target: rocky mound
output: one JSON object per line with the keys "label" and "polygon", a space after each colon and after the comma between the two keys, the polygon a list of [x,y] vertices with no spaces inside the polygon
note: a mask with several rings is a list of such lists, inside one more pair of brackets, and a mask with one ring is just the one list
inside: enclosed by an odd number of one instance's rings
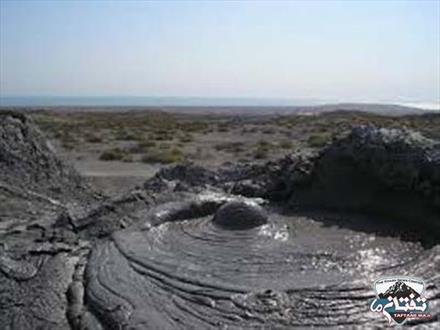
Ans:
{"label": "rocky mound", "polygon": [[56,199],[64,197],[68,198],[79,197],[79,193],[84,190],[84,184],[76,171],[71,167],[65,164],[56,156],[52,147],[32,122],[29,118],[19,113],[2,111],[0,114],[0,181],[2,185],[7,185],[11,187],[37,192]]}
{"label": "rocky mound", "polygon": [[421,228],[440,233],[440,143],[426,138],[415,132],[392,129],[384,129],[371,126],[356,127],[347,138],[337,141],[324,150],[313,161],[313,167],[310,172],[306,185],[294,190],[290,199],[293,204],[303,207],[318,207],[341,211],[352,211],[379,215],[390,221],[405,221]]}

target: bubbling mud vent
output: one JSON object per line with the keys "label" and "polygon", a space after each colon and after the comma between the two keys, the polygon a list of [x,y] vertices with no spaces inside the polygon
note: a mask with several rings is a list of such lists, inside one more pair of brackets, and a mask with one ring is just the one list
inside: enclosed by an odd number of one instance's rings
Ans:
{"label": "bubbling mud vent", "polygon": [[440,144],[411,131],[389,130],[368,126],[356,127],[348,137],[335,141],[315,154],[301,152],[262,164],[230,164],[214,171],[189,164],[163,168],[153,177],[126,193],[108,199],[94,192],[74,169],[62,162],[29,118],[13,112],[0,112],[0,324],[2,329],[222,329],[316,327],[381,327],[387,324],[386,317],[370,311],[370,301],[377,295],[371,285],[378,278],[389,274],[422,278],[426,284],[424,296],[429,303],[431,318],[406,321],[405,326],[439,329],[440,299]]}
{"label": "bubbling mud vent", "polygon": [[111,241],[103,244],[92,254],[88,276],[90,281],[89,301],[104,318],[106,323],[135,328],[239,328],[303,326],[360,325],[375,321],[379,324],[383,321],[368,313],[368,299],[374,298],[369,285],[378,276],[389,270],[393,273],[414,262],[423,255],[424,250],[419,243],[404,242],[396,238],[377,236],[334,227],[326,227],[311,218],[299,216],[286,216],[268,207],[268,222],[244,229],[237,229],[220,226],[214,221],[224,206],[211,215],[167,222],[142,230],[130,229],[113,234]]}

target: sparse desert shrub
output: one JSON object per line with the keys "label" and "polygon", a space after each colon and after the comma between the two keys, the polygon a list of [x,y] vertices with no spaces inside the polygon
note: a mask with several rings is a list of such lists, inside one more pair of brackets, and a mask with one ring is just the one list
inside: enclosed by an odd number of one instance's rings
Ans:
{"label": "sparse desert shrub", "polygon": [[173,148],[169,150],[152,150],[144,155],[141,160],[146,163],[159,163],[166,164],[175,163],[183,161],[184,157],[184,156],[183,152],[179,149],[177,148]]}
{"label": "sparse desert shrub", "polygon": [[64,129],[53,128],[51,129],[47,129],[47,131],[52,131],[52,136],[57,139],[61,139],[62,137],[65,133],[63,130]]}
{"label": "sparse desert shrub", "polygon": [[255,159],[264,159],[268,157],[268,150],[264,148],[259,147],[254,151],[253,155]]}
{"label": "sparse desert shrub", "polygon": [[101,143],[102,141],[102,137],[94,133],[86,133],[84,137],[86,142],[93,143]]}
{"label": "sparse desert shrub", "polygon": [[151,148],[156,146],[156,142],[155,141],[147,140],[143,140],[139,142],[138,145],[141,148]]}
{"label": "sparse desert shrub", "polygon": [[219,124],[217,127],[217,131],[220,132],[229,132],[229,128],[227,124]]}
{"label": "sparse desert shrub", "polygon": [[321,133],[325,133],[331,130],[333,128],[329,125],[321,124],[320,125],[318,128]]}
{"label": "sparse desert shrub", "polygon": [[133,162],[134,160],[133,156],[129,154],[125,154],[123,158],[122,159],[123,162]]}
{"label": "sparse desert shrub", "polygon": [[167,160],[170,162],[179,162],[183,160],[184,156],[184,155],[181,149],[175,148],[170,149],[167,154],[168,158]]}
{"label": "sparse desert shrub", "polygon": [[179,142],[185,143],[189,143],[194,141],[193,136],[189,134],[184,134],[186,135],[181,136],[179,140],[181,141]]}
{"label": "sparse desert shrub", "polygon": [[263,159],[267,158],[270,150],[272,146],[270,143],[264,140],[260,140],[256,145],[256,147],[254,151],[253,156],[256,159]]}
{"label": "sparse desert shrub", "polygon": [[164,141],[173,140],[173,136],[172,136],[171,132],[170,132],[166,130],[156,130],[152,136],[151,134],[150,138],[153,140],[160,141]]}
{"label": "sparse desert shrub", "polygon": [[218,151],[222,151],[234,153],[238,153],[244,151],[244,143],[242,142],[226,142],[216,145],[214,148]]}
{"label": "sparse desert shrub", "polygon": [[275,129],[271,128],[266,128],[262,130],[262,133],[265,134],[273,134],[275,133]]}
{"label": "sparse desert shrub", "polygon": [[127,150],[131,153],[142,153],[146,152],[149,148],[152,148],[156,146],[156,142],[149,140],[142,140]]}
{"label": "sparse desert shrub", "polygon": [[116,140],[129,141],[140,141],[144,138],[142,133],[125,130],[118,130],[114,135]]}
{"label": "sparse desert shrub", "polygon": [[63,148],[70,151],[71,150],[75,149],[75,143],[71,142],[63,142],[62,145]]}
{"label": "sparse desert shrub", "polygon": [[288,140],[284,140],[279,143],[279,147],[283,149],[292,149],[294,144],[290,141]]}
{"label": "sparse desert shrub", "polygon": [[308,145],[311,147],[317,148],[325,146],[327,143],[331,141],[331,134],[327,133],[319,133],[310,135],[307,141]]}
{"label": "sparse desert shrub", "polygon": [[71,134],[65,131],[59,136],[59,137],[62,147],[68,150],[70,150],[74,149],[77,144],[77,141],[75,137]]}
{"label": "sparse desert shrub", "polygon": [[272,147],[271,143],[265,140],[260,140],[259,142],[258,140],[257,147],[265,148],[266,149],[270,149],[270,147]]}
{"label": "sparse desert shrub", "polygon": [[107,150],[106,150],[100,155],[99,159],[105,161],[110,161],[121,160],[126,156],[126,152],[119,148],[115,148]]}
{"label": "sparse desert shrub", "polygon": [[185,122],[180,125],[181,129],[186,132],[199,132],[204,130],[208,128],[209,125],[205,122],[197,121],[192,121],[190,122]]}

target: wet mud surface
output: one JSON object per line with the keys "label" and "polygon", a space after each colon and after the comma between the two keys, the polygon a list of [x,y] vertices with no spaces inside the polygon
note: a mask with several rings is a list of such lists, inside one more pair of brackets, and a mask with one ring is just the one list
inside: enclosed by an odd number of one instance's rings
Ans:
{"label": "wet mud surface", "polygon": [[[368,302],[375,297],[371,285],[376,277],[397,272],[414,273],[420,267],[439,267],[438,255],[435,264],[431,264],[432,252],[424,250],[419,243],[402,241],[398,238],[377,236],[337,227],[328,227],[312,218],[296,215],[285,216],[272,209],[269,224],[245,230],[228,230],[213,223],[211,216],[164,223],[145,230],[126,230],[113,234],[111,240],[100,245],[92,254],[87,275],[90,285],[87,292],[90,303],[100,311],[106,323],[135,328],[245,328],[307,326],[369,325],[373,322],[378,325],[384,322],[368,309]],[[432,300],[434,309],[437,302]]]}

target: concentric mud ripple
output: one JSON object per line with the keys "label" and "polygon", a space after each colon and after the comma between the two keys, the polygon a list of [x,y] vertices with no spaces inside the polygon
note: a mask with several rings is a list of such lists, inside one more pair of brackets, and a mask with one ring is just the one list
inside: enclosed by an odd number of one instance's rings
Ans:
{"label": "concentric mud ripple", "polygon": [[[111,240],[101,244],[94,251],[88,264],[87,281],[87,300],[90,307],[109,328],[125,327],[141,329],[185,329],[279,327],[305,326],[366,325],[371,322],[377,325],[386,320],[369,311],[368,300],[375,298],[371,285],[376,276],[405,271],[413,271],[425,262],[424,252],[419,244],[355,232],[347,229],[324,227],[319,223],[309,218],[291,216],[287,217],[272,213],[267,225],[245,230],[226,230],[212,223],[212,216],[165,223],[145,230],[126,230],[114,234]],[[432,292],[439,292],[436,282]]]}

